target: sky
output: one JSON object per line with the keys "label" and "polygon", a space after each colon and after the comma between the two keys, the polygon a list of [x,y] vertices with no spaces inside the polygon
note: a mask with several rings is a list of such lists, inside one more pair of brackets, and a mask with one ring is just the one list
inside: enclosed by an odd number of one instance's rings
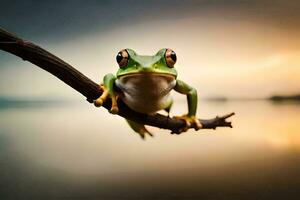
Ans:
{"label": "sky", "polygon": [[[22,38],[34,42],[71,64],[93,80],[99,82],[106,73],[115,73],[118,68],[115,57],[119,50],[125,48],[133,48],[138,54],[149,55],[155,54],[159,49],[167,47],[172,49],[176,52],[178,60],[175,66],[179,73],[178,77],[196,88],[200,97],[246,97],[250,98],[265,97],[276,94],[287,94],[299,93],[300,89],[300,35],[300,3],[296,1],[276,1],[261,0],[247,1],[235,0],[223,1],[219,0],[185,1],[77,1],[21,1],[3,1],[0,9],[0,26],[5,29],[16,34]],[[79,94],[51,75],[33,65],[5,52],[0,51],[0,96],[31,98],[77,99],[82,98]]]}

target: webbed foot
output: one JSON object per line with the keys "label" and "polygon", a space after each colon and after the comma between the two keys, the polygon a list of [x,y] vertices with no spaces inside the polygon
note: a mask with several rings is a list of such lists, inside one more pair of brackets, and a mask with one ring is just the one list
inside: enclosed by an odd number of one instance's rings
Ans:
{"label": "webbed foot", "polygon": [[117,114],[119,110],[118,107],[117,103],[118,95],[113,94],[111,95],[110,95],[108,90],[107,89],[104,85],[100,85],[100,87],[103,92],[102,94],[98,99],[94,100],[94,105],[97,107],[101,107],[105,101],[109,98],[111,98],[112,103],[111,107],[112,108],[108,111],[113,114]]}
{"label": "webbed foot", "polygon": [[151,133],[146,129],[144,124],[140,124],[134,121],[126,119],[126,120],[131,128],[137,133],[141,136],[142,139],[145,139],[145,136],[148,135],[152,137],[153,137],[153,134]]}
{"label": "webbed foot", "polygon": [[197,117],[196,119],[196,116],[188,116],[186,113],[185,115],[179,116],[175,116],[172,118],[182,120],[185,122],[185,126],[183,128],[179,129],[179,131],[175,133],[177,134],[181,134],[179,133],[185,132],[191,127],[194,125],[194,129],[197,130],[198,130],[202,128],[202,125]]}

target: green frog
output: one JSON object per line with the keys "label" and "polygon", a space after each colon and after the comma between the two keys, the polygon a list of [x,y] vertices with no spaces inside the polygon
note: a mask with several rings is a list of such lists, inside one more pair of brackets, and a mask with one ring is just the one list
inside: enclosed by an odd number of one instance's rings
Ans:
{"label": "green frog", "polygon": [[[116,74],[108,74],[104,76],[103,81],[104,82],[99,85],[103,92],[101,96],[93,102],[95,106],[100,107],[109,98],[111,98],[112,104],[110,111],[113,114],[117,114],[118,110],[117,99],[120,98],[128,107],[137,112],[143,113],[151,115],[161,110],[165,110],[169,114],[173,101],[169,94],[173,90],[187,96],[188,108],[188,113],[184,115],[173,117],[185,121],[185,126],[179,132],[179,133],[187,131],[194,123],[196,131],[202,127],[200,121],[196,118],[197,102],[197,90],[177,78],[177,72],[174,66],[176,62],[177,57],[174,51],[165,47],[152,56],[138,55],[133,49],[124,49],[117,53],[116,59],[119,68]],[[140,124],[134,121],[126,119],[130,127],[144,139],[146,134],[153,136],[146,128],[144,124]]]}

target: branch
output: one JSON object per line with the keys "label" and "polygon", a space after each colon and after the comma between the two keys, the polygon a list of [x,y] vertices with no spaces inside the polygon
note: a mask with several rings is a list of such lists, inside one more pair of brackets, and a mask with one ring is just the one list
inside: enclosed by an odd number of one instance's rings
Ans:
{"label": "branch", "polygon": [[[19,38],[15,35],[0,28],[0,49],[15,55],[34,64],[35,65],[49,72],[86,97],[88,102],[92,103],[96,99],[102,94],[102,92],[98,84],[94,82],[70,65],[42,48],[28,41]],[[118,115],[131,120],[144,124],[170,130],[174,133],[177,133],[179,129],[185,125],[184,121],[171,118],[160,114],[150,115],[139,113],[132,110],[124,103],[120,99],[118,102],[119,111]],[[231,123],[225,120],[235,114],[231,113],[224,116],[206,120],[204,119],[200,119],[204,129],[214,129],[218,127],[232,127]],[[108,101],[102,106],[109,110],[112,102]]]}

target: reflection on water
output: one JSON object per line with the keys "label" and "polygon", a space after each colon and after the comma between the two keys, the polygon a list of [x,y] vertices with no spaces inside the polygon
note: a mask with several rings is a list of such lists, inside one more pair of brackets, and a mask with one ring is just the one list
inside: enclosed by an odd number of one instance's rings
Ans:
{"label": "reflection on water", "polygon": [[[60,106],[41,106],[37,108],[20,108],[0,109],[0,198],[13,199],[21,197],[44,199],[71,199],[76,198],[109,199],[251,199],[295,198],[299,195],[300,179],[300,104],[294,103],[286,103],[276,104],[265,101],[241,101],[209,102],[200,102],[199,115],[203,118],[209,118],[217,114],[224,114],[232,111],[236,111],[236,116],[232,117],[234,129],[220,128],[215,131],[211,130],[190,131],[181,135],[170,135],[168,131],[150,128],[156,137],[143,141],[129,129],[123,119],[109,114],[103,109],[96,109],[92,106],[85,103]],[[186,111],[186,105],[182,103],[174,107],[174,114],[179,114]]]}

